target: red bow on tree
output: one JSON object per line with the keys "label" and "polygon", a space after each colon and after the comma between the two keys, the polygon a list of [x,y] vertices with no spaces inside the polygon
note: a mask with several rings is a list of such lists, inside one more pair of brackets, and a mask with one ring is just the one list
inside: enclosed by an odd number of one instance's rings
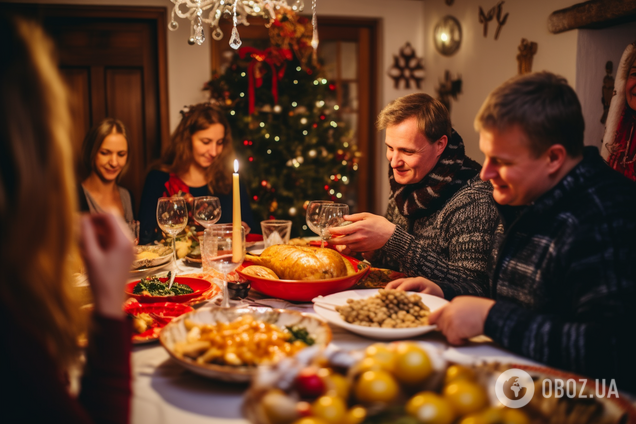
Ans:
{"label": "red bow on tree", "polygon": [[274,103],[278,103],[278,93],[277,84],[278,80],[282,78],[285,72],[286,62],[292,59],[292,54],[290,50],[281,48],[271,47],[261,51],[253,47],[246,46],[239,49],[239,56],[242,60],[247,56],[252,58],[248,68],[248,75],[249,81],[248,88],[249,114],[253,114],[255,109],[255,89],[261,86],[263,81],[262,77],[264,73],[262,67],[265,62],[270,65],[272,72],[272,92]]}

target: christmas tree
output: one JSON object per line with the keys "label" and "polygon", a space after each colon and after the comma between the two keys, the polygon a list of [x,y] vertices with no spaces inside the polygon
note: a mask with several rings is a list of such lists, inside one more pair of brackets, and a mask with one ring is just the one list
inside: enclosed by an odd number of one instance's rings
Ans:
{"label": "christmas tree", "polygon": [[335,85],[322,76],[310,43],[312,28],[308,20],[287,9],[280,9],[269,30],[270,38],[265,45],[240,48],[223,74],[215,74],[205,87],[213,99],[226,109],[232,132],[236,153],[242,163],[241,174],[246,181],[252,198],[252,208],[258,219],[292,219],[293,235],[312,235],[305,222],[305,210],[310,200],[329,200],[350,204],[355,185],[359,154],[351,140],[351,132],[339,118]]}

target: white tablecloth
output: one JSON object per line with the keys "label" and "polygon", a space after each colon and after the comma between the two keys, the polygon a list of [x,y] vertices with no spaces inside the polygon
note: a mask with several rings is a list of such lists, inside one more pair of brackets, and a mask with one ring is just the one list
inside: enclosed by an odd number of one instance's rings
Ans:
{"label": "white tablecloth", "polygon": [[[143,424],[248,423],[242,418],[241,407],[247,385],[235,384],[211,380],[189,372],[170,359],[169,355],[157,341],[150,344],[134,346],[132,357],[133,377],[132,424]],[[428,342],[444,351],[446,358],[458,362],[472,362],[481,360],[536,364],[497,347],[488,342],[474,343],[459,347],[452,347],[447,344],[444,337],[438,331],[413,339]],[[331,326],[333,334],[332,344],[339,348],[348,350],[361,349],[377,341],[361,337],[335,326]],[[312,304],[286,304],[286,308],[313,313]],[[199,269],[185,268],[183,272],[200,272]]]}

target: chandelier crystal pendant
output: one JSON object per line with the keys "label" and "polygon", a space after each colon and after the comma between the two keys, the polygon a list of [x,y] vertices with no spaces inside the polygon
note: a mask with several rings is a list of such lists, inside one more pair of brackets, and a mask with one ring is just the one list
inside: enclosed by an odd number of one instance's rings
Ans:
{"label": "chandelier crystal pendant", "polygon": [[[223,33],[219,26],[220,17],[233,19],[233,28],[229,44],[234,49],[238,49],[242,44],[237,27],[239,23],[248,26],[247,16],[263,17],[269,21],[266,27],[270,26],[276,18],[276,10],[283,8],[290,9],[295,12],[301,12],[304,7],[304,0],[295,0],[294,4],[290,6],[286,0],[169,0],[174,4],[171,15],[171,20],[168,26],[169,30],[176,31],[179,27],[176,17],[190,20],[191,26],[190,37],[188,41],[190,45],[202,45],[205,39],[204,23],[210,25],[212,38],[218,41],[223,38]],[[312,0],[312,10],[313,38],[311,43],[315,50],[318,44],[318,39],[316,13],[316,0]]]}

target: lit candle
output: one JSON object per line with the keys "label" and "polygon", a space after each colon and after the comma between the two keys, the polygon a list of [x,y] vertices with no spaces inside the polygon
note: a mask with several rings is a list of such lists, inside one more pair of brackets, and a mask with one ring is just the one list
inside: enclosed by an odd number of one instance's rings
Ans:
{"label": "lit candle", "polygon": [[232,261],[236,263],[240,261],[242,256],[241,229],[242,226],[241,219],[240,190],[239,185],[238,160],[234,159],[233,187],[233,238],[232,242],[233,250],[233,257]]}

